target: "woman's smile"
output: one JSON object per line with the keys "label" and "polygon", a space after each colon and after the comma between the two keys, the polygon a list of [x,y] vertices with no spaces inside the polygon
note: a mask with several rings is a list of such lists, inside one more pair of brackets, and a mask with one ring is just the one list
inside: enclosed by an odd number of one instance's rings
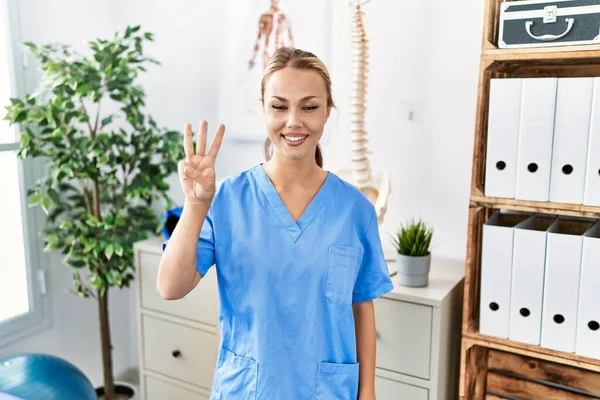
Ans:
{"label": "woman's smile", "polygon": [[308,136],[309,135],[301,134],[281,134],[284,138],[286,143],[290,146],[299,146],[303,144]]}

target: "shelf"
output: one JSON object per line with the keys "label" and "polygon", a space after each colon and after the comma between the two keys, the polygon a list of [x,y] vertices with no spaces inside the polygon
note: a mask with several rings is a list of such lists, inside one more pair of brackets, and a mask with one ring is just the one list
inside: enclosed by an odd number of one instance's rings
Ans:
{"label": "shelf", "polygon": [[479,193],[471,196],[472,205],[477,206],[486,206],[500,209],[536,213],[555,214],[565,216],[595,218],[600,218],[600,207],[574,204],[559,203],[530,201],[511,199],[487,197]]}
{"label": "shelf", "polygon": [[544,47],[508,49],[500,49],[490,44],[488,47],[482,50],[482,59],[493,61],[526,62],[538,62],[543,61],[545,62],[555,60],[564,63],[576,63],[589,61],[593,60],[600,61],[600,45],[586,45],[551,47]]}
{"label": "shelf", "polygon": [[542,347],[513,341],[506,339],[497,338],[471,332],[463,332],[463,337],[464,345],[468,347],[475,345],[521,355],[529,357],[584,369],[597,372],[600,372],[600,360],[590,358],[581,356],[571,353],[566,353],[549,349]]}
{"label": "shelf", "polygon": [[485,196],[485,180],[487,149],[488,111],[491,83],[494,79],[551,77],[556,78],[600,77],[600,44],[586,45],[530,47],[522,48],[498,48],[499,22],[502,6],[506,0],[485,0],[483,32],[477,91],[477,102],[472,161],[471,192],[468,214],[467,255],[465,262],[465,269],[459,399],[464,400],[476,400],[510,398],[582,399],[591,397],[600,399],[600,360],[522,343],[483,335],[479,331],[483,226],[495,211],[500,210],[580,218],[600,219],[600,207],[577,204],[531,201],[491,197]]}

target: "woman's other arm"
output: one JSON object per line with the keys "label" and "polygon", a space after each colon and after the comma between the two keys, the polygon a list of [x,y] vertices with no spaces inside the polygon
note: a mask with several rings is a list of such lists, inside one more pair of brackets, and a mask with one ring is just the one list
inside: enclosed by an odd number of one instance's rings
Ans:
{"label": "woman's other arm", "polygon": [[358,400],[375,400],[375,388],[374,384],[375,374],[376,348],[376,337],[375,318],[373,302],[374,301],[370,300],[354,304],[353,309],[355,324],[357,352],[359,366],[359,393]]}

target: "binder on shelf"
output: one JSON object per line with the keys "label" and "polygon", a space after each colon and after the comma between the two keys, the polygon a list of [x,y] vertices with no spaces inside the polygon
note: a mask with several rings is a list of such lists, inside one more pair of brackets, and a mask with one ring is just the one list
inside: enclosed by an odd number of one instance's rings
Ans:
{"label": "binder on shelf", "polygon": [[550,226],[555,221],[556,217],[537,214],[530,217],[516,226],[514,232],[514,238],[510,306],[509,339],[534,345],[540,345],[544,276],[546,256],[547,233]]}
{"label": "binder on shelf", "polygon": [[501,213],[497,210],[489,220],[485,222],[482,229],[480,311],[479,330],[481,334],[502,338],[508,338],[509,328],[510,293],[513,252],[513,232],[516,225],[526,219],[528,215],[517,213]]}
{"label": "binder on shelf", "polygon": [[584,234],[582,252],[580,288],[578,310],[576,344],[576,353],[583,356],[600,359],[600,273],[600,221],[596,221],[596,223]]}
{"label": "binder on shelf", "polygon": [[594,86],[592,104],[591,110],[590,127],[587,160],[587,167],[586,172],[584,197],[583,204],[591,206],[600,206],[600,78],[594,78]]}
{"label": "binder on shelf", "polygon": [[520,120],[516,188],[515,198],[520,200],[541,201],[548,201],[549,197],[552,144],[554,127],[555,105],[557,82],[557,78],[528,78],[523,80],[522,86],[521,115]]}
{"label": "binder on shelf", "polygon": [[491,79],[490,85],[487,139],[485,183],[485,195],[489,197],[515,198],[519,122],[521,105],[521,93],[522,79],[505,78],[507,79]]}
{"label": "binder on shelf", "polygon": [[582,204],[584,193],[590,122],[594,82],[594,78],[558,78],[557,85],[556,106],[553,143],[549,201],[563,203]]}
{"label": "binder on shelf", "polygon": [[576,322],[580,281],[580,275],[583,235],[591,225],[591,221],[558,217],[549,229],[547,240],[547,246],[542,319],[541,347],[567,352],[575,353],[576,330],[577,326]]}

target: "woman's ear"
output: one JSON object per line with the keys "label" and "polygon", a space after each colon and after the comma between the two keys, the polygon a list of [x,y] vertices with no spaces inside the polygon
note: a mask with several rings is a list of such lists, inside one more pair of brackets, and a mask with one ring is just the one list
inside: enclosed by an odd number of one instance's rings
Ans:
{"label": "woman's ear", "polygon": [[329,117],[331,112],[332,106],[328,106],[326,116],[326,123]]}

